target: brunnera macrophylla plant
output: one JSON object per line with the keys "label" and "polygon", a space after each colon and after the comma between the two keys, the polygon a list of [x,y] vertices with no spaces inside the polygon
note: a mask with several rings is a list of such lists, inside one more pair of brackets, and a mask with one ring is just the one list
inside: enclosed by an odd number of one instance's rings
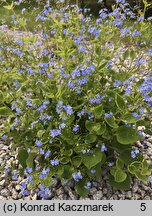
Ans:
{"label": "brunnera macrophylla plant", "polygon": [[[42,39],[37,41],[35,35],[17,38],[10,37],[1,32],[1,37],[0,100],[0,115],[4,120],[4,126],[1,134],[3,139],[13,137],[14,147],[18,151],[17,158],[22,168],[19,173],[26,176],[26,180],[22,187],[22,193],[26,196],[30,188],[35,189],[41,198],[47,198],[50,191],[50,187],[54,177],[66,181],[68,186],[73,181],[76,192],[84,197],[88,193],[93,181],[101,176],[104,169],[108,170],[109,176],[109,183],[116,189],[128,190],[131,185],[131,178],[135,177],[148,183],[151,173],[151,168],[143,156],[141,150],[134,144],[138,141],[144,140],[144,133],[151,134],[150,114],[152,103],[151,97],[152,87],[152,78],[150,69],[152,64],[151,57],[152,51],[149,47],[145,47],[146,59],[143,53],[143,48],[139,49],[139,45],[144,42],[141,37],[144,24],[144,18],[136,20],[136,28],[127,24],[128,11],[125,6],[115,8],[113,12],[108,14],[102,9],[97,20],[83,14],[77,6],[64,6],[60,0],[61,6],[57,9],[47,7],[35,17],[35,21],[40,23],[43,28],[40,33]],[[145,126],[144,132],[138,130],[139,126]],[[126,46],[127,41],[130,46]]]}

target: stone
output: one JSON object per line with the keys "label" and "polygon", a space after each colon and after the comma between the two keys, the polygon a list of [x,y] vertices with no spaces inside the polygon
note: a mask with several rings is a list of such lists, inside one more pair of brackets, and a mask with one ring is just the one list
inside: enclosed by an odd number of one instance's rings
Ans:
{"label": "stone", "polygon": [[32,196],[32,200],[37,200],[37,194],[34,194],[34,196]]}
{"label": "stone", "polygon": [[146,195],[143,199],[144,200],[151,200],[150,196]]}
{"label": "stone", "polygon": [[107,188],[103,188],[103,194],[107,194],[108,193],[108,189]]}
{"label": "stone", "polygon": [[12,193],[12,199],[17,200],[18,199],[18,195],[17,191],[13,188]]}
{"label": "stone", "polygon": [[53,178],[51,182],[51,187],[56,187],[58,183],[58,180],[55,178]]}
{"label": "stone", "polygon": [[132,192],[130,191],[129,190],[126,194],[126,198],[131,198],[132,196]]}
{"label": "stone", "polygon": [[58,195],[58,196],[62,194],[64,194],[64,190],[61,186],[60,188],[56,190],[56,195]]}
{"label": "stone", "polygon": [[90,189],[90,194],[93,195],[97,193],[97,189],[94,187]]}
{"label": "stone", "polygon": [[1,190],[1,196],[6,197],[10,196],[10,191],[7,189],[5,188]]}
{"label": "stone", "polygon": [[97,191],[93,196],[93,200],[102,200],[103,195],[102,191]]}
{"label": "stone", "polygon": [[15,186],[16,191],[20,191],[21,189],[21,185],[16,185],[16,188]]}
{"label": "stone", "polygon": [[1,182],[0,180],[0,186],[4,186],[5,184],[5,180],[4,178]]}
{"label": "stone", "polygon": [[9,146],[4,145],[2,148],[2,150],[3,150],[7,151],[9,147]]}
{"label": "stone", "polygon": [[5,197],[1,196],[0,195],[0,200],[7,200]]}
{"label": "stone", "polygon": [[78,196],[75,191],[73,191],[70,189],[68,193],[72,201],[73,200],[77,200],[78,198]]}

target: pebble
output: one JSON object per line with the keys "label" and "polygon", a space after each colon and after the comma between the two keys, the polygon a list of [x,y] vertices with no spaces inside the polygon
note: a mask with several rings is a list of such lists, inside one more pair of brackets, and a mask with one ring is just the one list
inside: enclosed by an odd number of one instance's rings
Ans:
{"label": "pebble", "polygon": [[37,200],[37,194],[35,194],[32,196],[32,200]]}
{"label": "pebble", "polygon": [[97,191],[93,196],[93,200],[101,200],[103,196],[103,195],[102,191]]}
{"label": "pebble", "polygon": [[56,189],[56,195],[58,195],[58,196],[62,194],[64,194],[64,190],[61,186],[57,191]]}
{"label": "pebble", "polygon": [[10,191],[7,189],[5,188],[1,190],[1,196],[6,197],[10,196]]}
{"label": "pebble", "polygon": [[1,182],[0,180],[0,186],[4,186],[5,184],[5,180],[4,178]]}
{"label": "pebble", "polygon": [[94,187],[90,189],[90,194],[92,195],[96,194],[97,190],[98,189]]}
{"label": "pebble", "polygon": [[19,191],[21,189],[21,185],[16,185],[15,189],[17,190],[15,191]]}
{"label": "pebble", "polygon": [[70,188],[68,192],[68,193],[72,201],[73,200],[77,200],[78,196],[74,190],[73,192]]}

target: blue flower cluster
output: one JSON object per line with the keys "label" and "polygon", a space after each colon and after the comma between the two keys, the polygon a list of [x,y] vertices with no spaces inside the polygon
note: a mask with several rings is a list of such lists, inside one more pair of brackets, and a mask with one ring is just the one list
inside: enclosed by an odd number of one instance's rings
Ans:
{"label": "blue flower cluster", "polygon": [[152,76],[150,76],[150,72],[149,74],[145,79],[143,83],[139,88],[139,92],[144,96],[144,99],[149,107],[151,107],[152,105],[152,97],[150,96],[152,92]]}
{"label": "blue flower cluster", "polygon": [[72,175],[73,179],[77,182],[81,179],[83,178],[80,171],[77,173],[73,173]]}

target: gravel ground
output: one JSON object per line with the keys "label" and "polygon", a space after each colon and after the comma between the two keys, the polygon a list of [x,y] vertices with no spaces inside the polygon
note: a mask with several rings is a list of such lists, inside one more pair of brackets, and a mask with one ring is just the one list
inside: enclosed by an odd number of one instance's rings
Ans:
{"label": "gravel ground", "polygon": [[[79,200],[83,199],[96,200],[127,200],[125,199],[132,200],[152,200],[152,185],[141,182],[136,179],[132,179],[132,186],[130,190],[126,192],[126,191],[113,190],[109,184],[106,173],[103,173],[103,176],[95,182],[94,181],[94,186],[90,190],[90,195],[84,198],[77,195],[74,190],[72,186],[70,187],[61,182],[54,178],[54,182],[52,183],[50,197],[49,195],[49,200],[59,199],[60,200]],[[32,190],[28,197],[22,197],[20,192],[21,184],[25,181],[24,178],[14,176],[17,174],[14,172],[12,173],[10,169],[12,166],[16,166],[16,172],[20,167],[16,158],[16,152],[11,151],[13,142],[5,143],[4,140],[0,140],[0,167],[4,166],[5,170],[4,172],[0,170],[0,200],[6,200],[10,199],[17,200],[35,200],[40,199]],[[143,153],[148,162],[152,165],[152,137],[147,135],[145,140],[141,143],[142,142],[137,142],[136,146],[137,145]],[[15,31],[15,38],[28,37],[30,33]],[[8,30],[7,27],[3,26],[0,29],[5,30],[9,35],[14,35],[14,32]],[[38,46],[41,42],[38,38]]]}
{"label": "gravel ground", "polygon": [[[83,199],[96,200],[127,200],[125,199],[132,200],[152,200],[152,185],[141,182],[136,179],[133,179],[131,189],[128,191],[113,190],[109,184],[106,173],[103,173],[103,176],[95,182],[94,182],[93,186],[90,190],[90,195],[85,197],[81,197],[77,195],[73,189],[72,185],[70,187],[59,181],[55,177],[51,187],[51,191],[50,195],[48,199],[51,200],[79,200]],[[40,199],[32,190],[28,197],[22,197],[20,191],[21,183],[25,182],[24,178],[18,177],[16,179],[14,171],[13,174],[10,169],[12,165],[16,166],[17,171],[20,167],[17,160],[15,158],[16,152],[9,151],[12,149],[12,141],[8,144],[1,140],[0,141],[0,167],[4,166],[6,171],[0,173],[0,200],[6,200],[10,199],[17,200],[36,200]],[[147,136],[144,143],[136,143],[145,156],[149,163],[152,163],[152,137]]]}

